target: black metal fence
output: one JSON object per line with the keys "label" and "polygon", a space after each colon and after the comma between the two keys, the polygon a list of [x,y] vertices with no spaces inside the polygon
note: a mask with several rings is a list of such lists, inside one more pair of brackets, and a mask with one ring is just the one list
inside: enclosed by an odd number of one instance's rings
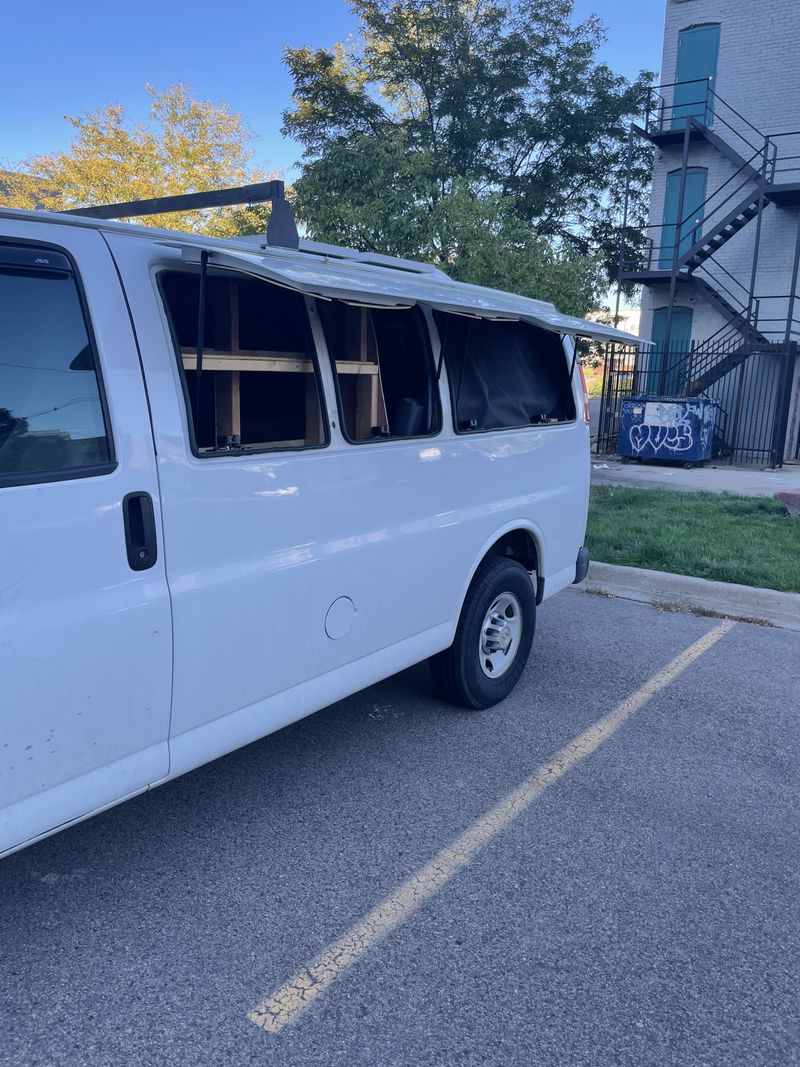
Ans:
{"label": "black metal fence", "polygon": [[712,456],[718,462],[779,466],[783,461],[788,446],[795,445],[787,441],[793,376],[798,347],[796,343],[758,345],[734,339],[680,347],[673,344],[669,351],[611,345],[607,350],[596,449],[600,453],[617,452],[623,399],[633,396],[691,397],[705,396],[715,400],[718,406]]}
{"label": "black metal fence", "polygon": [[604,378],[595,448],[598,453],[612,453],[617,451],[620,428],[619,424],[623,399],[635,394],[637,351],[636,347],[611,344],[605,348]]}

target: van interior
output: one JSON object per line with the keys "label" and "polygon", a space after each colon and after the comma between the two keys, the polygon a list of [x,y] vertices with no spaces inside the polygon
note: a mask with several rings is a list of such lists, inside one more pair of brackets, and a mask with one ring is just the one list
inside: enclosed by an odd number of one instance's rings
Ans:
{"label": "van interior", "polygon": [[520,321],[495,321],[434,312],[450,383],[451,394],[457,428],[463,433],[572,421],[576,416],[569,371],[560,335]]}
{"label": "van interior", "polygon": [[345,304],[340,301],[324,301],[319,307],[327,347],[335,368],[343,421],[343,431],[348,440],[356,443],[377,437],[409,438],[431,434],[439,429],[440,417],[436,379],[425,323],[418,309],[370,309]]}
{"label": "van interior", "polygon": [[198,385],[197,364],[199,273],[169,270],[158,277],[184,374],[197,451],[204,452],[246,448],[254,450],[281,447],[293,448],[324,445],[325,437],[312,338],[301,294],[232,272],[208,272],[206,292],[202,373]]}
{"label": "van interior", "polygon": [[[181,365],[197,452],[319,447],[327,441],[312,332],[302,294],[234,271],[209,270],[207,277],[202,375],[196,373],[200,274],[185,270],[162,272],[159,279]],[[338,389],[343,434],[350,442],[419,437],[437,432],[441,424],[436,374],[424,319],[418,308],[367,308],[333,300],[318,301],[318,309]],[[495,321],[436,311],[434,315],[447,370],[458,432],[476,432],[571,421],[577,416],[561,336],[520,321]]]}
{"label": "van interior", "polygon": [[[326,442],[313,339],[303,298],[299,293],[234,272],[209,271],[207,279],[202,372],[199,383],[196,370],[200,279],[196,272],[166,271],[160,275],[160,283],[183,373],[198,453],[240,449],[319,447]],[[416,309],[369,309],[334,301],[320,301],[320,316],[335,371],[345,436],[352,442],[389,438],[420,436],[438,431],[440,416],[433,361],[422,316]]]}

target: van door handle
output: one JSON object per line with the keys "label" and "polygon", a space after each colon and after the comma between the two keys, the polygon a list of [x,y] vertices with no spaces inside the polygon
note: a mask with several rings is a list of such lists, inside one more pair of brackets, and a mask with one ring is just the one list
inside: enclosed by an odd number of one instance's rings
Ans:
{"label": "van door handle", "polygon": [[125,496],[122,503],[127,556],[130,568],[135,571],[141,571],[152,567],[157,559],[157,545],[155,519],[152,497],[146,492],[132,492]]}

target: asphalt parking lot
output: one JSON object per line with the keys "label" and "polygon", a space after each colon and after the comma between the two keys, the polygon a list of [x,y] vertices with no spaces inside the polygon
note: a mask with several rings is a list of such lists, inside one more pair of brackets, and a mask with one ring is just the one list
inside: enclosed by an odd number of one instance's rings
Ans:
{"label": "asphalt parking lot", "polygon": [[[232,1064],[445,1067],[468,1065],[722,1065],[799,1064],[800,904],[798,676],[800,635],[746,624],[732,624],[569,591],[541,608],[532,662],[514,696],[502,706],[480,714],[455,711],[433,697],[424,667],[413,669],[249,747],[0,863],[0,1063],[7,1065]],[[309,981],[319,995],[303,1000]]]}

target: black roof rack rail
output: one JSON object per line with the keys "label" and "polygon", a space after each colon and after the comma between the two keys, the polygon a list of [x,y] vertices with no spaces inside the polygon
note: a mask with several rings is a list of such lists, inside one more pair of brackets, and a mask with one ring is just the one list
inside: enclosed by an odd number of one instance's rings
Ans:
{"label": "black roof rack rail", "polygon": [[140,216],[271,201],[272,209],[267,228],[266,239],[267,245],[297,250],[299,246],[299,236],[291,205],[286,199],[284,182],[279,179],[237,187],[161,197],[113,204],[93,206],[68,210],[64,213],[109,220]]}

